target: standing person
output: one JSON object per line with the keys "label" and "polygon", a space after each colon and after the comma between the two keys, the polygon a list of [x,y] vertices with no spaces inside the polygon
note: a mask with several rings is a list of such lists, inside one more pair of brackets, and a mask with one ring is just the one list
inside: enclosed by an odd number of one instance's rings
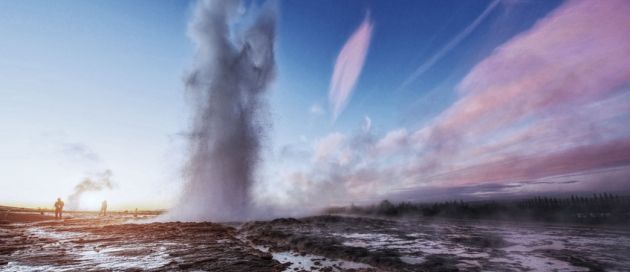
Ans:
{"label": "standing person", "polygon": [[62,214],[64,205],[64,202],[59,198],[58,198],[54,205],[55,209],[55,219],[60,219],[62,218]]}
{"label": "standing person", "polygon": [[107,202],[108,201],[104,200],[101,205],[101,209],[99,213],[99,217],[102,213],[103,216],[106,216],[107,206]]}

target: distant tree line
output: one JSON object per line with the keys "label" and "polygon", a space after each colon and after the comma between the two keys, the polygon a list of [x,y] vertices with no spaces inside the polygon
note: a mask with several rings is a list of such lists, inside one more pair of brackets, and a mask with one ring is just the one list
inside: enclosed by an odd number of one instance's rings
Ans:
{"label": "distant tree line", "polygon": [[466,202],[462,200],[431,203],[419,203],[405,202],[395,203],[385,200],[376,205],[363,206],[333,207],[327,209],[325,213],[338,214],[350,214],[380,216],[406,216],[443,217],[469,219],[504,219],[509,220],[520,219],[550,222],[568,222],[592,224],[630,224],[630,197],[614,195],[609,193],[593,194],[589,197],[573,195],[569,197],[560,198],[556,197],[535,197],[526,199],[510,201],[480,201]]}

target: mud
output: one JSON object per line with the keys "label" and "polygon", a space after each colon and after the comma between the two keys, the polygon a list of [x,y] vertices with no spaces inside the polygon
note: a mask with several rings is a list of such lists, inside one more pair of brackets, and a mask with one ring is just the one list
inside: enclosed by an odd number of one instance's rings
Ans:
{"label": "mud", "polygon": [[119,217],[100,218],[92,216],[77,217],[70,220],[0,224],[0,271],[626,271],[630,270],[630,230],[619,228],[531,224],[502,224],[490,221],[485,222],[456,220],[426,221],[415,219],[394,220],[356,217],[322,216],[297,219],[290,218],[225,225],[210,223],[144,223],[131,217]]}

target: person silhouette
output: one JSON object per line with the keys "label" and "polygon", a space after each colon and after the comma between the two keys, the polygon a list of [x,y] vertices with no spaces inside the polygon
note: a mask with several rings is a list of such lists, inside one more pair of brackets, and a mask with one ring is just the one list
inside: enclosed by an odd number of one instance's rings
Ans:
{"label": "person silhouette", "polygon": [[102,216],[106,216],[107,208],[107,202],[108,201],[104,200],[101,205],[101,209],[99,213],[99,217],[102,213]]}
{"label": "person silhouette", "polygon": [[62,214],[64,205],[64,202],[59,198],[58,198],[54,205],[55,209],[55,219],[60,219],[62,218]]}

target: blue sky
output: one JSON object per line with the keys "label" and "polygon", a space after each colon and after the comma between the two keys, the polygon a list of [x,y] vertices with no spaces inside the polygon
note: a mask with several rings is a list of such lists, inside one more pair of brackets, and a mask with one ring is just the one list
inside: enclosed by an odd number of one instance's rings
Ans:
{"label": "blue sky", "polygon": [[[282,2],[278,51],[279,70],[278,89],[273,95],[276,110],[289,110],[286,105],[295,105],[293,110],[310,108],[314,102],[326,108],[328,87],[335,59],[342,45],[368,12],[374,23],[373,38],[361,78],[358,82],[351,102],[344,113],[335,124],[331,124],[329,117],[316,125],[325,129],[348,131],[359,125],[365,115],[369,115],[380,129],[386,130],[402,125],[418,125],[452,101],[454,93],[443,90],[429,106],[418,110],[414,102],[419,103],[435,88],[450,89],[472,65],[504,40],[528,27],[558,4],[550,1],[542,5],[529,3],[505,4],[498,8],[480,26],[476,35],[466,39],[442,59],[427,73],[402,90],[398,90],[404,81],[419,66],[474,20],[488,5],[491,1],[403,1],[394,3],[386,1],[309,1],[302,2],[288,1]],[[496,24],[509,24],[501,33],[487,33]],[[518,8],[520,15],[505,17],[504,12],[511,8]],[[295,119],[292,123],[298,124],[307,118],[302,115],[293,115]],[[409,120],[409,112],[420,117]],[[302,134],[295,131],[287,131],[288,135]],[[296,127],[289,125],[283,127]]]}
{"label": "blue sky", "polygon": [[[186,113],[182,93],[181,74],[189,60],[192,50],[185,33],[188,5],[173,1],[153,5],[148,2],[134,1],[96,1],[92,2],[64,1],[53,3],[34,1],[1,1],[0,6],[0,34],[3,38],[0,48],[1,105],[3,127],[0,131],[3,144],[2,169],[4,182],[12,185],[3,194],[2,199],[9,202],[24,201],[45,204],[54,195],[63,196],[70,193],[73,186],[90,173],[110,168],[120,181],[121,190],[128,187],[134,191],[146,191],[145,199],[151,201],[151,194],[156,192],[149,185],[167,177],[164,166],[169,162],[168,156],[171,136],[185,128]],[[65,145],[81,145],[98,155],[98,162],[87,162],[64,153]]]}
{"label": "blue sky", "polygon": [[[279,1],[278,35],[276,43],[277,77],[268,96],[271,126],[267,137],[258,192],[262,201],[277,200],[290,201],[290,195],[301,190],[318,191],[322,184],[335,184],[335,188],[360,200],[382,197],[402,190],[406,195],[428,186],[427,191],[436,190],[438,181],[415,177],[414,181],[386,182],[383,177],[396,178],[406,169],[427,167],[431,163],[417,159],[424,155],[438,157],[443,153],[427,146],[407,152],[342,154],[344,150],[375,149],[398,137],[407,144],[429,130],[429,140],[442,131],[441,120],[456,114],[458,102],[466,98],[461,93],[474,87],[460,87],[468,76],[473,86],[493,84],[481,80],[477,69],[499,49],[518,42],[520,36],[536,35],[537,23],[547,17],[567,18],[558,9],[581,8],[559,1],[324,1]],[[180,172],[186,147],[182,134],[188,130],[190,111],[185,95],[183,77],[190,64],[195,49],[185,33],[193,3],[182,1],[0,1],[0,86],[0,178],[4,187],[0,192],[0,203],[47,206],[56,197],[71,194],[74,184],[111,168],[116,187],[110,191],[87,194],[82,208],[96,208],[101,198],[108,198],[113,208],[127,208],[135,206],[167,207],[172,204],[181,185]],[[343,111],[334,119],[329,100],[331,79],[340,50],[365,19],[373,26],[364,65]],[[526,115],[488,136],[456,141],[457,146],[511,135],[521,128],[560,118],[554,113],[542,116]],[[458,154],[455,164],[425,171],[433,176],[469,165],[475,157],[468,151]],[[565,174],[593,170],[589,168],[533,177],[501,177],[477,182],[513,182],[517,179],[556,179]],[[618,140],[627,133],[614,119],[627,113],[623,111],[605,120],[615,132],[597,132],[598,136]],[[418,77],[413,72],[437,55],[438,59]],[[318,159],[317,154],[331,144],[340,154],[328,154]],[[494,3],[493,8],[467,33],[462,34]],[[586,97],[589,102],[602,102],[611,97]],[[346,156],[364,158],[346,163],[337,160]],[[453,188],[478,184],[452,183],[442,182]],[[556,143],[550,138],[540,138],[544,143]],[[367,119],[371,120],[369,129],[362,129]],[[378,169],[381,173],[367,173],[365,169]],[[351,144],[362,140],[370,146]],[[575,148],[593,145],[579,142]],[[575,104],[579,109],[593,104]],[[300,190],[295,189],[297,183],[304,183]],[[574,135],[582,135],[585,130],[577,130]],[[534,143],[525,141],[518,144],[525,146]],[[365,183],[357,180],[357,176],[364,177]],[[555,27],[542,25],[543,30]],[[598,49],[586,48],[587,53]],[[534,188],[529,191],[552,189]]]}

